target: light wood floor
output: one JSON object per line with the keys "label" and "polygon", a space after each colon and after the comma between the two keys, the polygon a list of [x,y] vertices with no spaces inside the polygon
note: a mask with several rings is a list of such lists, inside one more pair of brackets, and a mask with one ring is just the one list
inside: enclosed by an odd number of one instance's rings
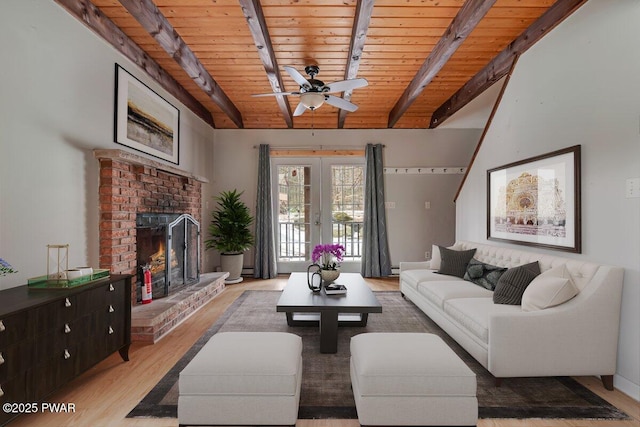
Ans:
{"label": "light wood floor", "polygon": [[[71,426],[124,426],[177,427],[177,419],[126,419],[126,415],[154,386],[193,344],[243,291],[250,289],[267,290],[282,289],[286,283],[286,275],[272,280],[245,280],[242,284],[228,285],[222,293],[185,321],[164,338],[154,345],[133,344],[130,353],[130,361],[125,363],[116,353],[63,388],[49,398],[48,402],[75,404],[76,411],[72,414],[57,413],[25,415],[10,424],[11,427],[34,426],[52,427]],[[529,420],[485,419],[479,421],[479,427],[640,427],[640,404],[619,391],[606,391],[596,377],[586,377],[577,379],[599,395],[635,418],[627,421],[555,420]],[[298,420],[296,427],[359,427],[357,420]],[[397,290],[399,280],[395,279],[369,280],[370,287],[375,290]]]}

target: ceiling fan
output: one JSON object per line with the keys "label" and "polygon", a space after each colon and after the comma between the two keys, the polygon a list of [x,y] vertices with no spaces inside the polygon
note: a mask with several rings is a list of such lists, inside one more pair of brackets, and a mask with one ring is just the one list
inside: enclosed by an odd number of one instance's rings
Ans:
{"label": "ceiling fan", "polygon": [[322,81],[315,78],[319,71],[318,65],[309,65],[305,67],[305,71],[310,77],[309,79],[305,78],[300,72],[293,67],[289,66],[284,66],[285,71],[298,83],[300,87],[299,91],[289,92],[279,92],[251,95],[255,97],[285,95],[296,95],[300,96],[300,101],[292,116],[298,116],[302,114],[308,109],[312,111],[318,108],[325,102],[328,104],[347,111],[352,112],[356,111],[358,106],[342,98],[329,94],[332,93],[348,91],[358,88],[368,86],[367,79],[360,78],[338,81],[326,84]]}

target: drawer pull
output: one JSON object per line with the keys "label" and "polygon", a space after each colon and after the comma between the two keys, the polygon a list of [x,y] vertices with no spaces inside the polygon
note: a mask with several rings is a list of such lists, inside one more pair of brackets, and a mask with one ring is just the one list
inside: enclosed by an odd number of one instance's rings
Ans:
{"label": "drawer pull", "polygon": [[0,386],[0,397],[4,396],[4,392]]}
{"label": "drawer pull", "polygon": [[109,305],[109,309],[108,311],[109,313],[113,313],[115,310],[112,305]]}
{"label": "drawer pull", "polygon": [[65,349],[64,352],[64,359],[66,360],[70,358],[71,356],[67,349]]}
{"label": "drawer pull", "polygon": [[69,325],[67,324],[65,324],[64,330],[64,334],[65,333],[67,334],[71,332],[71,329]]}
{"label": "drawer pull", "polygon": [[2,320],[0,320],[0,332],[6,331],[4,330],[6,329]]}
{"label": "drawer pull", "polygon": [[115,291],[115,289],[113,285],[111,283],[109,286],[109,291],[111,292]]}
{"label": "drawer pull", "polygon": [[108,329],[108,334],[110,335],[114,333],[114,331],[112,327],[110,325]]}
{"label": "drawer pull", "polygon": [[67,308],[72,306],[72,305],[71,301],[67,298],[65,298],[65,307],[67,307]]}
{"label": "drawer pull", "polygon": [[0,352],[0,365],[4,364],[5,363],[5,359],[3,357],[2,352]]}

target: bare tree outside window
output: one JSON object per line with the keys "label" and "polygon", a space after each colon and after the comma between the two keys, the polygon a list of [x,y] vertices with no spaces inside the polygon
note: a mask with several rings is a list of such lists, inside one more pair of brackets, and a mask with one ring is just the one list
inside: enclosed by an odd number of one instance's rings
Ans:
{"label": "bare tree outside window", "polygon": [[[311,167],[303,165],[281,165],[277,167],[278,179],[278,261],[306,261],[310,259],[312,246],[311,237],[312,226],[317,223],[318,218],[313,217],[311,202],[312,187],[311,178]],[[326,209],[331,209],[331,223],[325,225],[331,227],[331,242],[323,242],[343,245],[345,249],[344,260],[355,261],[360,260],[362,249],[362,232],[364,205],[364,167],[360,165],[331,165],[330,205]]]}
{"label": "bare tree outside window", "polygon": [[361,256],[362,244],[361,238],[364,207],[364,167],[357,165],[335,165],[331,167],[332,175],[332,231],[333,243],[343,244],[346,251],[344,259],[358,260]]}

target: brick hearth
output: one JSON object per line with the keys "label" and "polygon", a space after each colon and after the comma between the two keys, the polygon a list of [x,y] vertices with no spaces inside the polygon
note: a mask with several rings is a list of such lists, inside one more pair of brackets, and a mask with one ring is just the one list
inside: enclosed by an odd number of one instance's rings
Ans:
{"label": "brick hearth", "polygon": [[[109,269],[111,273],[136,274],[137,261],[136,254],[136,213],[188,213],[202,225],[202,183],[208,183],[207,179],[176,168],[135,154],[120,150],[95,150],[94,154],[100,163],[99,201],[100,209],[99,220],[100,268]],[[180,309],[186,312],[181,314],[169,313],[158,316],[166,320],[166,324],[155,325],[156,330],[153,335],[162,334],[175,326],[175,319],[184,319],[207,301],[203,301],[197,304],[181,304]],[[218,291],[203,292],[203,298],[212,298]],[[136,305],[136,290],[132,287],[132,305]],[[140,309],[133,306],[134,312]],[[134,338],[140,334],[134,333]]]}
{"label": "brick hearth", "polygon": [[224,279],[229,276],[227,272],[218,273],[206,273],[201,275],[199,283],[187,287],[169,296],[145,305],[139,305],[132,308],[132,341],[155,343],[188,317],[225,289]]}

